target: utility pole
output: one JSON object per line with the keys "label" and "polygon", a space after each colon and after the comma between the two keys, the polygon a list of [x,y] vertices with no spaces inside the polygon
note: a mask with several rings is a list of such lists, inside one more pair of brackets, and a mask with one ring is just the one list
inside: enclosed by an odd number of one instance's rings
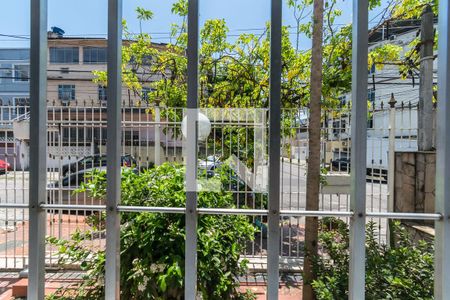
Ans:
{"label": "utility pole", "polygon": [[433,95],[433,58],[434,29],[433,22],[434,16],[431,8],[428,4],[423,11],[421,19],[421,25],[420,72],[419,102],[418,115],[418,151],[428,151],[432,150],[433,130],[432,132],[433,116],[433,105],[432,101]]}

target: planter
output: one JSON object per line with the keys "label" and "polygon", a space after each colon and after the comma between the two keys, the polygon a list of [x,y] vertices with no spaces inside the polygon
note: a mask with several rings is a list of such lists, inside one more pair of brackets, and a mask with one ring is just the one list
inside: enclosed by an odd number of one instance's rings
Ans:
{"label": "planter", "polygon": [[350,192],[350,184],[351,186],[350,174],[327,174],[326,177],[326,184],[321,186],[321,193],[324,194],[349,194]]}

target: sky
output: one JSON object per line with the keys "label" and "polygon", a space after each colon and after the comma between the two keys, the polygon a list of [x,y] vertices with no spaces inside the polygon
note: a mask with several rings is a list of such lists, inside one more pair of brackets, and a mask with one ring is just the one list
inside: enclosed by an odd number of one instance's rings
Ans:
{"label": "sky", "polygon": [[[96,37],[106,37],[107,27],[107,0],[48,0],[48,29],[53,26],[60,27],[66,32],[65,36]],[[200,0],[200,20],[202,24],[206,19],[221,18],[225,19],[230,30],[229,34],[231,39],[236,35],[245,32],[257,33],[261,31],[265,24],[270,18],[270,0]],[[152,10],[155,18],[143,25],[143,31],[151,33],[154,42],[169,42],[170,24],[180,22],[179,18],[171,13],[171,6],[175,0],[123,0],[123,17],[127,20],[130,32],[139,32],[139,23],[136,17],[135,8],[139,6]],[[23,48],[29,47],[30,19],[30,0],[0,0],[2,7],[0,11],[0,48],[18,47]],[[352,15],[351,0],[340,0],[338,6],[344,12],[335,22],[339,25],[347,24],[351,22]],[[283,0],[283,25],[291,25],[295,23],[292,12],[286,5],[287,0]],[[307,50],[310,46],[310,41],[304,37],[300,41],[300,48]],[[23,38],[6,37],[7,35],[18,36]]]}

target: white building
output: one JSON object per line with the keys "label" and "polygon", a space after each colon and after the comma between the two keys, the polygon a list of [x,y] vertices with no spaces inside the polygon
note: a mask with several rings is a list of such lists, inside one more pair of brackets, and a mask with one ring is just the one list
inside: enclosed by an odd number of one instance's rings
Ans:
{"label": "white building", "polygon": [[[387,63],[381,68],[374,65],[368,72],[368,100],[370,104],[368,122],[367,164],[369,169],[387,169],[389,122],[389,103],[392,93],[396,101],[396,120],[395,125],[396,151],[417,151],[417,140],[419,89],[419,70],[406,78],[401,78],[398,62]],[[411,42],[420,35],[420,20],[414,21],[402,21],[380,29],[369,37],[369,51],[386,44],[393,44],[403,48],[400,54],[402,61],[411,47]],[[327,149],[327,160],[335,159],[349,156],[350,137],[351,131],[349,119],[349,115],[328,121],[328,139],[333,141],[333,146]],[[351,92],[340,97],[342,103],[348,103],[352,101]],[[434,84],[436,84],[436,79],[437,60],[434,60]]]}

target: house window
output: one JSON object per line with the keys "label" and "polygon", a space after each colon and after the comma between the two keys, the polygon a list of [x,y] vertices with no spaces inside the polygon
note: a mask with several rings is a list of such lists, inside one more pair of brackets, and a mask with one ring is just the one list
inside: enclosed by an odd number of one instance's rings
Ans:
{"label": "house window", "polygon": [[50,63],[55,64],[78,64],[79,62],[79,48],[77,47],[51,47],[50,50]]}
{"label": "house window", "polygon": [[99,85],[98,88],[98,99],[101,101],[106,101],[107,99],[107,90],[105,86]]}
{"label": "house window", "polygon": [[106,52],[107,48],[105,47],[84,47],[83,50],[83,63],[86,64],[103,64],[107,62],[107,56]]}
{"label": "house window", "polygon": [[62,101],[76,100],[75,99],[75,85],[58,85],[58,99]]}
{"label": "house window", "polygon": [[13,65],[13,82],[28,82],[30,74],[29,73],[29,65],[27,64],[16,64],[18,65]]}
{"label": "house window", "polygon": [[345,133],[346,129],[346,121],[344,120],[340,120],[338,121],[334,121],[332,124],[332,128],[334,136],[338,137],[340,133]]}
{"label": "house window", "polygon": [[373,104],[375,101],[375,88],[369,88],[368,91],[368,101],[369,101]]}

